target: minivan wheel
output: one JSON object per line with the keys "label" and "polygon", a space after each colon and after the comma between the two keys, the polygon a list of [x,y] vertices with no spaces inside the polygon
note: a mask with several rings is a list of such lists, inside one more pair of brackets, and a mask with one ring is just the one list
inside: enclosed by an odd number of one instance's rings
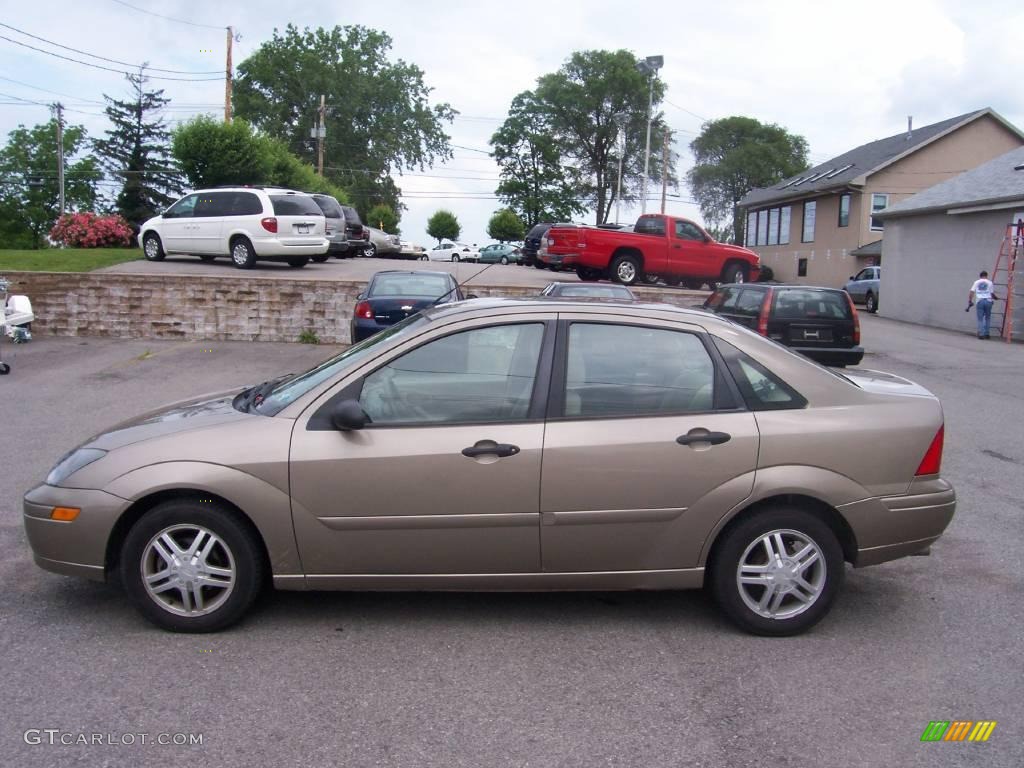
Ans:
{"label": "minivan wheel", "polygon": [[840,588],[845,573],[841,546],[829,526],[817,517],[806,511],[772,505],[727,528],[712,554],[709,573],[712,592],[724,613],[738,626],[751,633],[770,636],[794,635],[809,629],[827,614]]}
{"label": "minivan wheel", "polygon": [[636,257],[625,255],[617,258],[612,262],[610,270],[613,277],[614,281],[626,285],[633,285],[639,281],[641,277],[640,265]]}
{"label": "minivan wheel", "polygon": [[290,257],[287,261],[288,265],[293,268],[300,268],[304,267],[309,263],[310,259],[309,257]]}
{"label": "minivan wheel", "polygon": [[867,292],[865,300],[865,308],[868,313],[876,313],[878,308],[877,305],[877,300],[872,292]]}
{"label": "minivan wheel", "polygon": [[163,249],[159,236],[152,232],[145,234],[143,241],[143,247],[145,258],[150,261],[160,261],[164,259],[166,254]]}
{"label": "minivan wheel", "polygon": [[121,550],[120,567],[122,583],[134,605],[149,621],[169,631],[202,633],[220,630],[239,620],[255,599],[263,582],[265,566],[259,543],[236,513],[213,503],[188,500],[169,500],[158,505],[148,512],[130,529]]}
{"label": "minivan wheel", "polygon": [[235,266],[241,269],[250,269],[254,267],[256,262],[256,256],[250,241],[244,237],[238,237],[232,243],[231,250],[232,260]]}

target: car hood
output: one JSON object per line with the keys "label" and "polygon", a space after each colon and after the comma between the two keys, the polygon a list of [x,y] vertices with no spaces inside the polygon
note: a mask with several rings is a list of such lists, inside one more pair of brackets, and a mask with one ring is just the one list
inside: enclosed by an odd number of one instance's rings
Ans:
{"label": "car hood", "polygon": [[920,385],[907,379],[889,373],[867,369],[848,369],[842,369],[841,374],[852,381],[863,390],[879,394],[890,394],[935,398],[935,395]]}
{"label": "car hood", "polygon": [[175,433],[187,431],[252,417],[235,409],[231,403],[240,390],[234,388],[228,391],[207,394],[167,405],[122,422],[92,437],[81,446],[100,449],[109,451],[142,441]]}

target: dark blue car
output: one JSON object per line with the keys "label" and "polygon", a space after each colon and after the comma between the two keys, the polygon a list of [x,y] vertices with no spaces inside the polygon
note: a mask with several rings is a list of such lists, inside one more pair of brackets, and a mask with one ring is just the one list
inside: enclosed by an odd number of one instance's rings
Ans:
{"label": "dark blue car", "polygon": [[448,272],[387,270],[375,273],[370,280],[366,290],[358,296],[351,324],[351,339],[354,344],[365,339],[430,305],[458,301],[465,298],[454,278]]}

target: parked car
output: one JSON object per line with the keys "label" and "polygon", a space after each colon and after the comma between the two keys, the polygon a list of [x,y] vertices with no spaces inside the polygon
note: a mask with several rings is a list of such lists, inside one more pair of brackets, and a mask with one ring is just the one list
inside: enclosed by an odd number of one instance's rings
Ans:
{"label": "parked car", "polygon": [[503,243],[494,243],[481,248],[479,252],[479,262],[484,263],[499,263],[504,264],[515,263],[519,263],[521,256],[521,249],[509,244]]}
{"label": "parked car", "polygon": [[521,264],[528,266],[534,266],[540,269],[546,268],[545,265],[537,260],[537,254],[540,247],[542,238],[553,225],[550,223],[541,223],[532,227],[525,237],[523,246],[521,250]]}
{"label": "parked car", "polygon": [[479,260],[480,253],[475,246],[471,246],[467,244],[448,241],[443,241],[425,254],[428,259],[423,259],[422,255],[420,260],[443,261],[457,262],[462,261],[474,262]]}
{"label": "parked car", "polygon": [[329,254],[341,258],[362,256],[371,243],[369,229],[363,225],[358,213],[353,207],[341,204],[332,196],[317,193],[312,195],[327,216],[330,210],[329,225],[332,237]]}
{"label": "parked car", "polygon": [[743,282],[758,279],[761,258],[753,251],[739,246],[717,242],[704,229],[687,219],[659,214],[646,214],[639,218],[632,230],[612,230],[586,225],[554,225],[543,237],[537,259],[552,268],[574,269],[581,280],[590,281],[605,279],[631,285],[651,277],[662,278],[670,285],[698,286],[706,281]]}
{"label": "parked car", "polygon": [[325,216],[325,232],[329,242],[328,252],[321,256],[314,257],[313,261],[324,262],[332,255],[341,258],[349,254],[351,247],[349,241],[345,211],[335,197],[319,193],[312,193],[312,197]]}
{"label": "parked car", "polygon": [[425,248],[422,246],[405,240],[401,240],[399,257],[403,259],[422,259],[425,253]]}
{"label": "parked car", "polygon": [[327,253],[329,242],[325,235],[326,226],[324,214],[311,196],[298,191],[266,187],[222,187],[196,191],[181,198],[160,215],[147,220],[140,229],[138,241],[148,261],[162,261],[167,254],[197,255],[205,262],[224,256],[230,257],[237,268],[252,269],[258,260],[283,261],[296,268],[304,267],[311,259]]}
{"label": "parked car", "polygon": [[844,288],[856,304],[864,304],[866,310],[870,313],[876,313],[878,308],[880,291],[880,265],[863,268],[856,276],[851,276]]}
{"label": "parked car", "polygon": [[551,282],[542,290],[540,295],[549,298],[567,298],[582,299],[586,298],[605,299],[623,301],[636,301],[636,296],[626,287],[621,285],[605,284],[587,284],[560,282]]}
{"label": "parked car", "polygon": [[395,235],[391,235],[379,229],[371,227],[365,227],[369,234],[369,243],[364,250],[363,255],[367,257],[390,257],[397,256],[401,250],[401,242],[399,237]]}
{"label": "parked car", "polygon": [[858,314],[849,295],[842,290],[800,285],[748,284],[720,285],[705,302],[704,308],[747,327],[821,363],[840,366],[860,364],[865,352],[860,345],[860,327]]}
{"label": "parked car", "polygon": [[453,276],[446,272],[388,270],[375,273],[371,278],[365,291],[358,295],[351,322],[350,336],[353,343],[361,341],[381,331],[439,301],[458,301],[464,298]]}
{"label": "parked car", "polygon": [[[860,568],[924,551],[942,535],[955,511],[955,491],[941,475],[944,412],[937,398],[910,380],[873,370],[837,374],[714,314],[665,306],[484,299],[425,309],[307,371],[236,391],[189,400],[145,414],[92,437],[59,460],[44,482],[24,495],[23,522],[37,565],[57,573],[121,581],[130,600],[155,624],[174,631],[213,632],[241,619],[265,583],[281,589],[609,590],[709,588],[726,615],[746,631],[787,636],[808,629],[826,615],[840,590],[845,561]],[[904,608],[927,563],[888,572],[889,580],[907,579],[897,598]]]}

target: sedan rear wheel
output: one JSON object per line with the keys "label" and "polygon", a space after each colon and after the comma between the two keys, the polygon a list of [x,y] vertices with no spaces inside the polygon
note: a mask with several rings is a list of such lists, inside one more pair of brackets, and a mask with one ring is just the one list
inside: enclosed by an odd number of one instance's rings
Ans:
{"label": "sedan rear wheel", "polygon": [[453,262],[459,262],[460,258],[457,254],[453,254],[451,258],[452,263]]}
{"label": "sedan rear wheel", "polygon": [[820,518],[804,510],[781,507],[768,507],[730,526],[723,534],[712,555],[710,567],[710,584],[719,605],[731,620],[746,631],[759,635],[782,636],[797,634],[810,628],[827,614],[840,587],[844,575],[842,550],[834,533]]}
{"label": "sedan rear wheel", "polygon": [[419,258],[420,261],[429,261],[429,257],[428,256],[424,254],[425,255],[421,255]]}
{"label": "sedan rear wheel", "polygon": [[252,604],[263,581],[265,567],[260,545],[245,523],[233,511],[212,503],[187,500],[172,500],[160,504],[145,514],[130,530],[121,551],[120,567],[122,582],[131,600],[148,620],[167,630],[181,632],[209,632],[221,629],[237,621]]}
{"label": "sedan rear wheel", "polygon": [[503,265],[507,265],[509,262],[509,260],[507,256],[502,256],[500,259],[500,263]]}

